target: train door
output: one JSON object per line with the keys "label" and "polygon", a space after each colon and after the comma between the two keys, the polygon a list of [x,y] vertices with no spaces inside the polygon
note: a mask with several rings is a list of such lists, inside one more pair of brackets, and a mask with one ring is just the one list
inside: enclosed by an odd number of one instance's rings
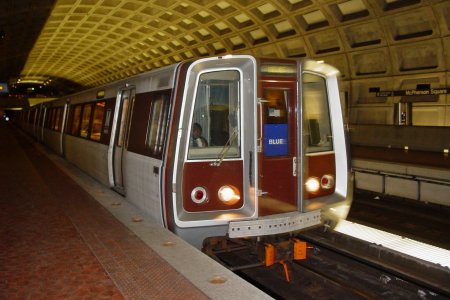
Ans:
{"label": "train door", "polygon": [[127,151],[127,147],[128,143],[127,139],[131,113],[131,105],[133,104],[135,96],[135,87],[128,87],[119,91],[117,98],[114,122],[112,130],[112,136],[108,154],[109,155],[108,159],[110,172],[109,171],[110,183],[114,190],[122,194],[125,194],[126,188],[123,175],[124,171],[124,158]]}
{"label": "train door", "polygon": [[65,129],[68,116],[68,113],[69,103],[65,103],[63,108],[62,111],[62,116],[59,116],[63,119],[60,121],[61,125],[59,129],[60,133],[60,154],[63,156],[65,156],[65,134],[66,130]]}
{"label": "train door", "polygon": [[43,116],[43,105],[42,102],[39,106],[37,116],[36,125],[34,135],[39,141],[40,135],[40,134],[44,125],[42,122]]}
{"label": "train door", "polygon": [[259,100],[259,128],[260,134],[259,139],[260,143],[259,162],[259,212],[260,216],[264,215],[288,212],[298,210],[297,157],[298,150],[297,135],[297,101],[296,82],[282,81],[262,81],[260,93],[261,97]]}
{"label": "train door", "polygon": [[38,139],[40,142],[44,142],[44,130],[47,116],[48,112],[48,109],[46,105],[42,105],[42,113],[41,128],[38,134]]}

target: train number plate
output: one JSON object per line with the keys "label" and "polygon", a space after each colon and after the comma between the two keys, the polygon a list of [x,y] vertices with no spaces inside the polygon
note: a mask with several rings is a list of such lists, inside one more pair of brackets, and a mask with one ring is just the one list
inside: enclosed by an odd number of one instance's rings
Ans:
{"label": "train number plate", "polygon": [[253,220],[241,221],[236,221],[230,222],[228,230],[228,235],[230,238],[234,238],[269,235],[279,234],[306,228],[320,224],[321,214],[321,210],[317,210],[305,213],[295,212],[285,214],[268,216]]}

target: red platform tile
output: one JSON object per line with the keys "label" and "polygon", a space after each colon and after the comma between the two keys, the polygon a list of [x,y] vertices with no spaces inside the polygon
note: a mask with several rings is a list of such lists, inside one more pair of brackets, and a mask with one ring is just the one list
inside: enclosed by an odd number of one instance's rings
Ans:
{"label": "red platform tile", "polygon": [[206,299],[206,296],[169,265],[119,222],[58,168],[44,155],[35,149],[32,142],[21,135],[16,130],[1,124],[0,131],[0,208],[0,299],[182,299]]}

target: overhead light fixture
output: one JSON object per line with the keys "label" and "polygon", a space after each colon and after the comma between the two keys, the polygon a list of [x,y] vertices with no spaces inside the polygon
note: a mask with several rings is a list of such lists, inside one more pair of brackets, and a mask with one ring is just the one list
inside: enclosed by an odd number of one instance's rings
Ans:
{"label": "overhead light fixture", "polygon": [[17,79],[17,83],[20,84],[48,84],[52,80],[46,77],[24,77],[26,78],[21,78]]}

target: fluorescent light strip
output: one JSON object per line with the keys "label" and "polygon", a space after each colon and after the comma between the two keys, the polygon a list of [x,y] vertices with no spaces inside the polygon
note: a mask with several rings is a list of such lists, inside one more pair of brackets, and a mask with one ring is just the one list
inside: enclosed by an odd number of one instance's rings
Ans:
{"label": "fluorescent light strip", "polygon": [[385,247],[408,255],[414,257],[446,267],[450,269],[450,251],[445,249],[430,245],[407,238],[372,228],[363,225],[342,220],[336,227],[335,230],[341,233]]}

